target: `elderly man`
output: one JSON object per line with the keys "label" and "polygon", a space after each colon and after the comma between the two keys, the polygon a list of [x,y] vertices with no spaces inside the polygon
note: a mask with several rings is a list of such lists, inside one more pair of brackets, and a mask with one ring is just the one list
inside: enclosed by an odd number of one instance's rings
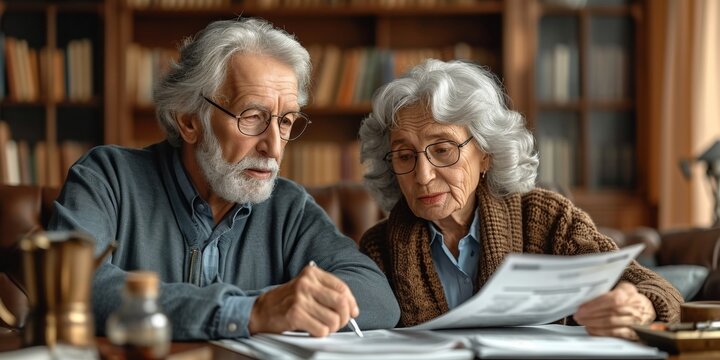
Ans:
{"label": "elderly man", "polygon": [[307,103],[311,62],[307,51],[290,35],[261,20],[216,21],[181,46],[179,61],[159,84],[154,94],[158,117],[166,133],[166,141],[138,150],[105,145],[92,150],[71,168],[50,223],[50,229],[81,229],[96,237],[100,250],[116,238],[119,245],[112,257],[97,270],[93,284],[93,305],[98,329],[103,329],[106,317],[118,307],[126,271],[140,269],[156,271],[161,276],[160,303],[172,322],[174,339],[200,339],[242,337],[261,332],[303,330],[320,337],[345,327],[351,317],[356,317],[361,328],[393,327],[399,319],[399,308],[384,275],[371,260],[359,252],[352,241],[340,233],[313,199],[299,185],[276,176],[286,143],[298,138],[310,123],[300,108]]}

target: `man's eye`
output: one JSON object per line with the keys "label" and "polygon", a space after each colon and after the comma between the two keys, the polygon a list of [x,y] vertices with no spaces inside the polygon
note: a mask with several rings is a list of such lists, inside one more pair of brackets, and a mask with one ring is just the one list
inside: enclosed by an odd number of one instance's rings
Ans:
{"label": "man's eye", "polygon": [[280,121],[280,126],[286,127],[290,127],[292,126],[294,121],[287,117],[283,117]]}
{"label": "man's eye", "polygon": [[241,119],[250,122],[257,122],[266,121],[267,116],[266,115],[264,111],[253,109],[248,109],[241,114]]}

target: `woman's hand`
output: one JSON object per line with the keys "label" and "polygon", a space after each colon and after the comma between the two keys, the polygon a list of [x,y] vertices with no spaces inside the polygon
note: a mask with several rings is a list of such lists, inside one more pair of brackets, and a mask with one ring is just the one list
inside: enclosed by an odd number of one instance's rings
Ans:
{"label": "woman's hand", "polygon": [[573,317],[580,325],[584,325],[589,334],[599,336],[614,336],[634,340],[638,340],[636,332],[629,326],[649,324],[656,318],[656,313],[652,303],[647,297],[637,291],[636,287],[632,284],[627,282],[620,282],[613,290],[581,305]]}

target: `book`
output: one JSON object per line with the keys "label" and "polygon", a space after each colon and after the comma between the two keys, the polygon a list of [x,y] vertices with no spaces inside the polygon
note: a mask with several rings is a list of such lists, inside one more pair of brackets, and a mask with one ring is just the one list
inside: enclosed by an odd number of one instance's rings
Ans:
{"label": "book", "polygon": [[18,158],[18,150],[16,141],[11,139],[5,143],[5,151],[7,162],[6,161],[7,179],[6,184],[11,185],[20,185],[20,168]]}
{"label": "book", "polygon": [[11,138],[10,129],[8,124],[4,121],[0,121],[0,183],[4,184],[8,181],[6,144]]}
{"label": "book", "polygon": [[5,78],[5,37],[4,33],[0,32],[0,100],[5,99],[5,87],[6,89]]}

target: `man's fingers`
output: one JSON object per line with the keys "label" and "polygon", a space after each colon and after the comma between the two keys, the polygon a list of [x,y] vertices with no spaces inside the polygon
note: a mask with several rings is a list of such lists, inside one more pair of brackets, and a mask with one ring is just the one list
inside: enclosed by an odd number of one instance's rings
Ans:
{"label": "man's fingers", "polygon": [[353,295],[349,287],[340,279],[333,275],[318,268],[312,270],[312,277],[317,280],[322,287],[320,294],[317,299],[321,303],[326,306],[334,309],[341,315],[346,324],[350,317],[355,317],[359,315],[359,311],[356,300]]}
{"label": "man's fingers", "polygon": [[323,322],[319,320],[305,309],[298,306],[294,306],[286,314],[286,320],[292,330],[298,330],[307,331],[311,336],[318,337],[323,337],[328,335],[335,330],[333,330]]}

